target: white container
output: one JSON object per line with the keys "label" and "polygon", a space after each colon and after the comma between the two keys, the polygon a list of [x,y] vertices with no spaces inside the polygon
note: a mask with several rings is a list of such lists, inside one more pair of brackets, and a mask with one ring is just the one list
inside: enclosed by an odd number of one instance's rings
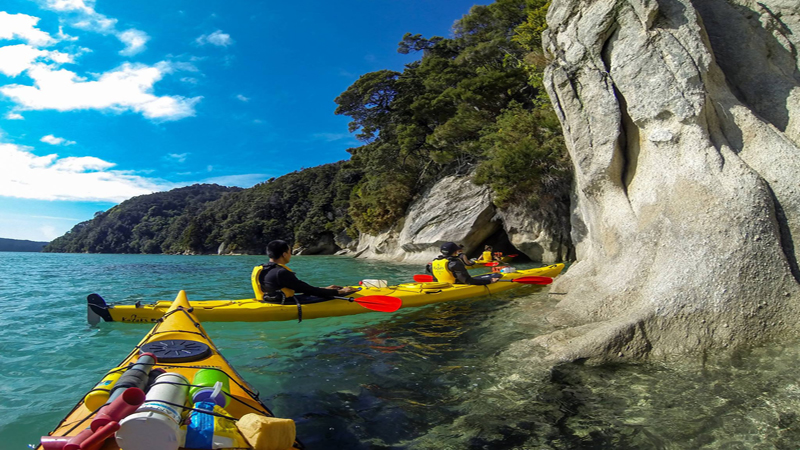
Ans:
{"label": "white container", "polygon": [[128,416],[120,422],[120,428],[116,433],[115,437],[117,444],[121,449],[130,450],[176,450],[183,446],[185,441],[185,433],[176,422],[166,415],[153,411],[137,412]]}
{"label": "white container", "polygon": [[361,281],[361,285],[365,288],[385,288],[389,285],[388,284],[387,280],[370,279],[366,279]]}
{"label": "white container", "polygon": [[184,405],[188,394],[188,380],[180,374],[168,372],[158,376],[148,392],[145,401],[134,413],[120,421],[120,428],[116,433],[116,440],[119,447],[128,450],[176,450],[183,445],[185,438],[184,433],[180,427],[182,408],[174,405]]}
{"label": "white container", "polygon": [[514,273],[517,271],[516,268],[509,266],[505,267],[504,266],[501,270],[502,273]]}

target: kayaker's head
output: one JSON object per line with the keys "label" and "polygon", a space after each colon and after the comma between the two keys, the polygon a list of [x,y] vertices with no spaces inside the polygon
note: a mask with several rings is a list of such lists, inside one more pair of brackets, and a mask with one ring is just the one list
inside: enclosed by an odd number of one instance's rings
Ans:
{"label": "kayaker's head", "polygon": [[493,250],[492,246],[489,245],[485,245],[485,249],[483,250],[487,251],[491,251]]}
{"label": "kayaker's head", "polygon": [[440,249],[442,254],[445,256],[451,256],[453,255],[460,249],[458,245],[453,242],[447,242],[442,245]]}
{"label": "kayaker's head", "polygon": [[271,261],[280,264],[286,264],[290,261],[291,257],[291,249],[288,243],[282,240],[275,240],[268,243],[267,248],[267,254]]}

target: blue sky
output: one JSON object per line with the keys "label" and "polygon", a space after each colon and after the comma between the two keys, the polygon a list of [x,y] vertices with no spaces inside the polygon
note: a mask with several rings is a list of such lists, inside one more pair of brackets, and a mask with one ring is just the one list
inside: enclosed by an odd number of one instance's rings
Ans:
{"label": "blue sky", "polygon": [[65,233],[76,224],[130,197],[197,183],[210,183],[246,187],[292,171],[349,158],[345,149],[359,145],[347,129],[348,117],[334,115],[334,99],[364,73],[384,69],[400,70],[420,55],[401,55],[395,51],[404,33],[450,37],[453,22],[467,13],[472,5],[492,2],[469,0],[356,0],[295,2],[178,0],[165,1],[53,0],[2,0],[0,7],[0,237],[48,241]]}

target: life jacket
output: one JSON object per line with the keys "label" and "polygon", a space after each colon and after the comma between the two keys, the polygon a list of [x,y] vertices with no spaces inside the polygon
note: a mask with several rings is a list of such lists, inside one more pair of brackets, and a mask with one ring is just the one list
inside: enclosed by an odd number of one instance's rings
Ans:
{"label": "life jacket", "polygon": [[449,262],[451,261],[451,257],[440,257],[431,262],[431,266],[433,275],[439,283],[440,282],[453,284],[457,281],[455,277],[448,267]]}
{"label": "life jacket", "polygon": [[488,262],[493,261],[492,252],[490,251],[484,251],[482,254],[481,261],[486,262]]}
{"label": "life jacket", "polygon": [[279,267],[292,271],[287,266],[271,262],[263,265],[255,266],[251,275],[251,283],[255,293],[255,298],[262,300],[266,299],[275,300],[280,300],[292,298],[294,297],[295,291],[288,288],[282,288],[278,291],[275,290],[269,287],[264,284],[265,277],[269,271]]}

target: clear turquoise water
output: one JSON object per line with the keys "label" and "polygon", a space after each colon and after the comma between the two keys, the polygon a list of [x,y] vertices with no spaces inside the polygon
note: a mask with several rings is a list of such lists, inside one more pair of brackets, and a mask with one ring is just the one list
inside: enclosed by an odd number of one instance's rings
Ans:
{"label": "clear turquoise water", "polygon": [[[796,375],[800,353],[797,345],[769,346],[723,359],[682,365],[643,365],[595,368],[569,364],[553,368],[514,358],[503,352],[516,342],[552,331],[544,318],[556,303],[541,290],[524,288],[500,296],[406,309],[393,314],[372,313],[349,317],[273,323],[207,323],[203,325],[224,354],[278,416],[295,419],[300,439],[311,449],[334,448],[363,449],[549,449],[638,448],[779,449],[800,447],[800,388]],[[179,289],[186,289],[190,300],[250,297],[249,276],[252,266],[265,261],[260,257],[0,253],[0,449],[23,449],[53,428],[79,398],[149,330],[149,325],[105,323],[94,329],[86,324],[85,295],[96,291],[109,301],[131,302],[174,298]],[[421,271],[418,266],[364,261],[341,257],[295,257],[290,265],[306,280],[314,284],[352,284],[365,277],[400,282]]]}

